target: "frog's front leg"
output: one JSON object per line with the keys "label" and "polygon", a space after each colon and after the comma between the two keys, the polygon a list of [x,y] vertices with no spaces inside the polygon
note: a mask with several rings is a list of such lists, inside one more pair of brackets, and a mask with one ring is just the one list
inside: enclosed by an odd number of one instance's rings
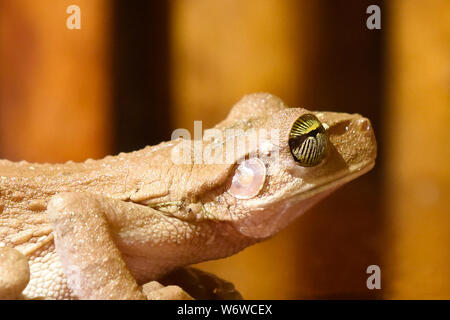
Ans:
{"label": "frog's front leg", "polygon": [[78,298],[83,299],[146,299],[146,296],[128,268],[117,245],[118,240],[125,237],[125,241],[133,242],[134,237],[139,243],[139,237],[143,238],[142,232],[154,233],[151,225],[155,215],[151,208],[141,205],[86,193],[62,193],[53,197],[47,206],[47,215],[54,228],[56,251],[59,257],[70,287]]}
{"label": "frog's front leg", "polygon": [[173,285],[165,286],[156,281],[152,281],[143,285],[143,291],[146,296],[149,300],[194,300],[191,296],[181,288],[178,286]]}
{"label": "frog's front leg", "polygon": [[21,298],[21,294],[28,283],[30,278],[30,273],[28,261],[26,257],[16,249],[9,247],[0,247],[0,299],[17,299]]}

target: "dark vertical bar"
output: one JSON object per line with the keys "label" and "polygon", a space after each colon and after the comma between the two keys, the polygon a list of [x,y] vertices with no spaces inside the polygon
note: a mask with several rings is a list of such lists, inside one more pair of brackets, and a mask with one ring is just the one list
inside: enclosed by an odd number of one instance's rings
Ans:
{"label": "dark vertical bar", "polygon": [[115,152],[136,150],[145,146],[155,144],[170,137],[169,109],[169,62],[168,1],[131,1],[115,0],[114,20],[114,36],[112,52],[113,56],[113,75],[114,79],[113,92],[115,116]]}
{"label": "dark vertical bar", "polygon": [[[374,169],[369,173],[338,190],[304,217],[298,233],[301,250],[298,258],[304,266],[300,286],[306,297],[325,298],[379,298],[383,293],[379,290],[369,290],[366,286],[367,274],[366,269],[369,265],[376,264],[383,270],[384,260],[384,217],[381,209],[382,193],[380,179],[382,170],[379,160]],[[302,104],[309,109],[354,113],[360,113],[371,119],[378,141],[382,141],[383,124],[381,120],[383,97],[382,85],[383,73],[383,51],[382,40],[384,9],[382,1],[329,1],[323,0],[316,2],[316,34],[311,45],[311,53],[303,64],[307,67],[308,80],[303,89]],[[382,30],[369,30],[366,26],[366,9],[371,3],[381,6],[382,20]],[[379,144],[379,159],[383,154],[383,144]]]}

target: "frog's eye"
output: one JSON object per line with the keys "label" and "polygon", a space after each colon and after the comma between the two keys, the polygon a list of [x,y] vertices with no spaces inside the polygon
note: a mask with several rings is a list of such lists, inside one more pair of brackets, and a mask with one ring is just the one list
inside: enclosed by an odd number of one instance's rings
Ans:
{"label": "frog's eye", "polygon": [[289,144],[290,150],[295,159],[301,166],[310,167],[317,165],[323,158],[325,154],[327,146],[327,137],[326,132],[321,122],[312,114],[304,114],[296,120],[291,129],[289,136]]}

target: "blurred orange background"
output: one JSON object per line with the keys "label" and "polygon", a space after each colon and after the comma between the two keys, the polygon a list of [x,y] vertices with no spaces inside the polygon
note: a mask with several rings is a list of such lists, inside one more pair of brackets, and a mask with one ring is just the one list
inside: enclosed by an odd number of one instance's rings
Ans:
{"label": "blurred orange background", "polygon": [[[373,171],[339,190],[271,240],[254,246],[230,258],[199,264],[202,268],[233,282],[246,299],[364,298],[403,299],[450,299],[450,200],[450,125],[450,40],[450,2],[444,0],[340,1],[254,0],[188,0],[128,2],[117,0],[0,0],[0,158],[44,162],[80,161],[122,151],[129,151],[170,139],[172,130],[180,127],[192,130],[194,120],[202,120],[204,129],[225,118],[232,105],[246,93],[265,91],[278,95],[289,105],[311,109],[362,113],[372,120],[379,146],[377,165]],[[374,264],[381,267],[381,290],[370,290],[366,287],[367,267]],[[373,3],[381,7],[381,30],[368,30],[366,8]],[[66,8],[74,3],[81,9],[81,29],[68,29]]]}

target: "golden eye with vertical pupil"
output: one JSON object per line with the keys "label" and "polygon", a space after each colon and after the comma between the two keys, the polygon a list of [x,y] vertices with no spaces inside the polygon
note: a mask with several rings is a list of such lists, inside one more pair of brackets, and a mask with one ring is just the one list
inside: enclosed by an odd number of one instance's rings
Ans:
{"label": "golden eye with vertical pupil", "polygon": [[326,132],[320,121],[312,114],[304,114],[295,121],[291,129],[289,136],[289,144],[290,150],[295,159],[301,166],[310,167],[314,166],[320,163],[325,154],[327,146],[327,137]]}

